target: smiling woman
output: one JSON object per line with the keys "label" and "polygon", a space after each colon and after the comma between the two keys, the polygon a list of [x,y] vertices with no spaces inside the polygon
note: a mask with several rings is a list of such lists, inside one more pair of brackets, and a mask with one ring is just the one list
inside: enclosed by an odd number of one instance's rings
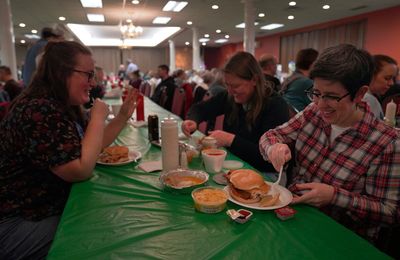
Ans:
{"label": "smiling woman", "polygon": [[304,203],[320,208],[323,212],[370,241],[374,243],[379,241],[380,231],[388,226],[397,224],[399,219],[400,183],[400,132],[396,129],[388,126],[373,116],[362,99],[368,88],[374,67],[371,55],[367,52],[350,45],[339,45],[325,50],[317,60],[310,74],[314,82],[314,89],[308,92],[314,97],[313,102],[289,122],[265,133],[260,139],[260,149],[263,157],[274,165],[275,169],[279,169],[284,163],[293,157],[289,145],[294,145],[296,166],[289,188],[296,196],[292,203]]}
{"label": "smiling woman", "polygon": [[109,145],[123,128],[135,109],[136,92],[131,92],[126,99],[118,115],[105,128],[105,120],[108,114],[108,106],[100,100],[96,100],[90,112],[90,120],[84,117],[80,106],[89,101],[89,91],[95,83],[93,76],[94,63],[90,50],[76,42],[48,43],[32,83],[12,103],[9,112],[0,124],[0,134],[4,139],[0,144],[0,259],[41,259],[45,257],[50,246],[61,214],[69,194],[71,182],[82,181],[91,177],[94,166],[102,148]]}
{"label": "smiling woman", "polygon": [[190,110],[187,116],[188,120],[183,122],[182,127],[183,132],[188,135],[192,132],[196,130],[199,123],[210,120],[220,115],[224,115],[223,130],[218,130],[208,133],[217,140],[217,145],[226,147],[232,152],[261,171],[273,171],[272,165],[263,161],[258,148],[258,141],[261,135],[266,131],[286,122],[289,118],[287,105],[283,98],[274,93],[269,83],[267,84],[257,61],[250,53],[244,52],[239,52],[232,57],[224,67],[224,77],[227,90],[212,97],[206,101],[194,105]]}

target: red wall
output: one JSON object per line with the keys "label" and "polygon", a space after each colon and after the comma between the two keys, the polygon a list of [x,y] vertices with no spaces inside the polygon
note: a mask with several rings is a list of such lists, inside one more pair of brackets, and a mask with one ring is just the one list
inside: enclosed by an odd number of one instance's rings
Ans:
{"label": "red wall", "polygon": [[[316,30],[347,23],[358,20],[367,19],[367,26],[365,34],[365,39],[364,48],[372,54],[385,54],[390,56],[397,60],[400,64],[400,6],[390,8],[342,19],[316,25],[305,27],[301,29],[294,30],[268,36],[256,38],[257,46],[255,53],[256,58],[260,57],[263,53],[271,53],[279,59],[280,47],[280,37],[294,34],[306,31]],[[225,45],[219,48],[206,48],[204,53],[205,63],[207,68],[222,67],[229,58],[231,56],[236,52],[243,49],[242,43],[234,43]],[[210,49],[214,50],[209,54]]]}

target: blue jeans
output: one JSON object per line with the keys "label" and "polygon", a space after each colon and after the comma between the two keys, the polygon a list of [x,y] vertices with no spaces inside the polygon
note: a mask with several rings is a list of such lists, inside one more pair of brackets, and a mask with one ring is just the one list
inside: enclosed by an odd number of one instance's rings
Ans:
{"label": "blue jeans", "polygon": [[10,260],[19,259],[45,259],[49,250],[59,222],[60,216],[52,216],[36,222],[26,220],[20,217],[14,217],[0,221],[0,259],[6,259]]}

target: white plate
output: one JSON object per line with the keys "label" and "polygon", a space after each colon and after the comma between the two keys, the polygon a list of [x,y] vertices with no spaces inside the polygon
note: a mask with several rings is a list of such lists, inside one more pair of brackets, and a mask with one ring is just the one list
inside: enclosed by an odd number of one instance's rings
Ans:
{"label": "white plate", "polygon": [[231,170],[239,169],[243,167],[243,162],[232,160],[227,160],[223,162],[223,168]]}
{"label": "white plate", "polygon": [[[275,188],[280,192],[279,202],[276,204],[272,206],[264,207],[260,206],[259,203],[248,204],[236,201],[235,199],[230,196],[229,190],[230,190],[229,186],[225,186],[224,189],[228,194],[229,198],[228,199],[232,202],[238,205],[249,208],[253,209],[264,210],[271,210],[281,208],[286,206],[291,202],[293,198],[292,194],[289,190],[279,185]],[[272,183],[270,182],[265,181],[266,184],[272,185]]]}
{"label": "white plate", "polygon": [[128,156],[129,160],[121,162],[112,163],[108,163],[102,162],[98,160],[97,161],[98,164],[105,165],[116,166],[125,165],[138,160],[140,159],[142,155],[141,154],[139,151],[129,150]]}

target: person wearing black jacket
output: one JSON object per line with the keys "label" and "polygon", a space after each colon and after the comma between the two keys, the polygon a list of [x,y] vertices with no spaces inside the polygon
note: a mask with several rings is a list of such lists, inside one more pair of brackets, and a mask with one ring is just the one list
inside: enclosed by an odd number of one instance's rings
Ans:
{"label": "person wearing black jacket", "polygon": [[224,77],[228,92],[223,92],[203,102],[198,103],[191,108],[187,116],[187,120],[182,123],[182,130],[187,136],[196,130],[199,123],[206,121],[219,115],[225,115],[223,125],[223,130],[210,131],[209,134],[217,140],[217,145],[227,147],[229,151],[236,155],[259,170],[267,172],[275,171],[271,164],[263,160],[258,147],[259,139],[266,131],[286,122],[289,118],[288,106],[284,99],[275,93],[269,84],[267,84],[260,68],[256,60],[250,53],[244,52],[239,52],[230,59],[224,69]]}
{"label": "person wearing black jacket", "polygon": [[[171,111],[173,99],[174,92],[176,87],[174,79],[170,76],[169,75],[169,67],[166,65],[162,65],[158,66],[158,74],[159,76],[162,80],[157,86],[151,98],[153,101],[162,106],[166,109],[170,111]],[[163,98],[163,93],[165,89],[165,98]]]}

